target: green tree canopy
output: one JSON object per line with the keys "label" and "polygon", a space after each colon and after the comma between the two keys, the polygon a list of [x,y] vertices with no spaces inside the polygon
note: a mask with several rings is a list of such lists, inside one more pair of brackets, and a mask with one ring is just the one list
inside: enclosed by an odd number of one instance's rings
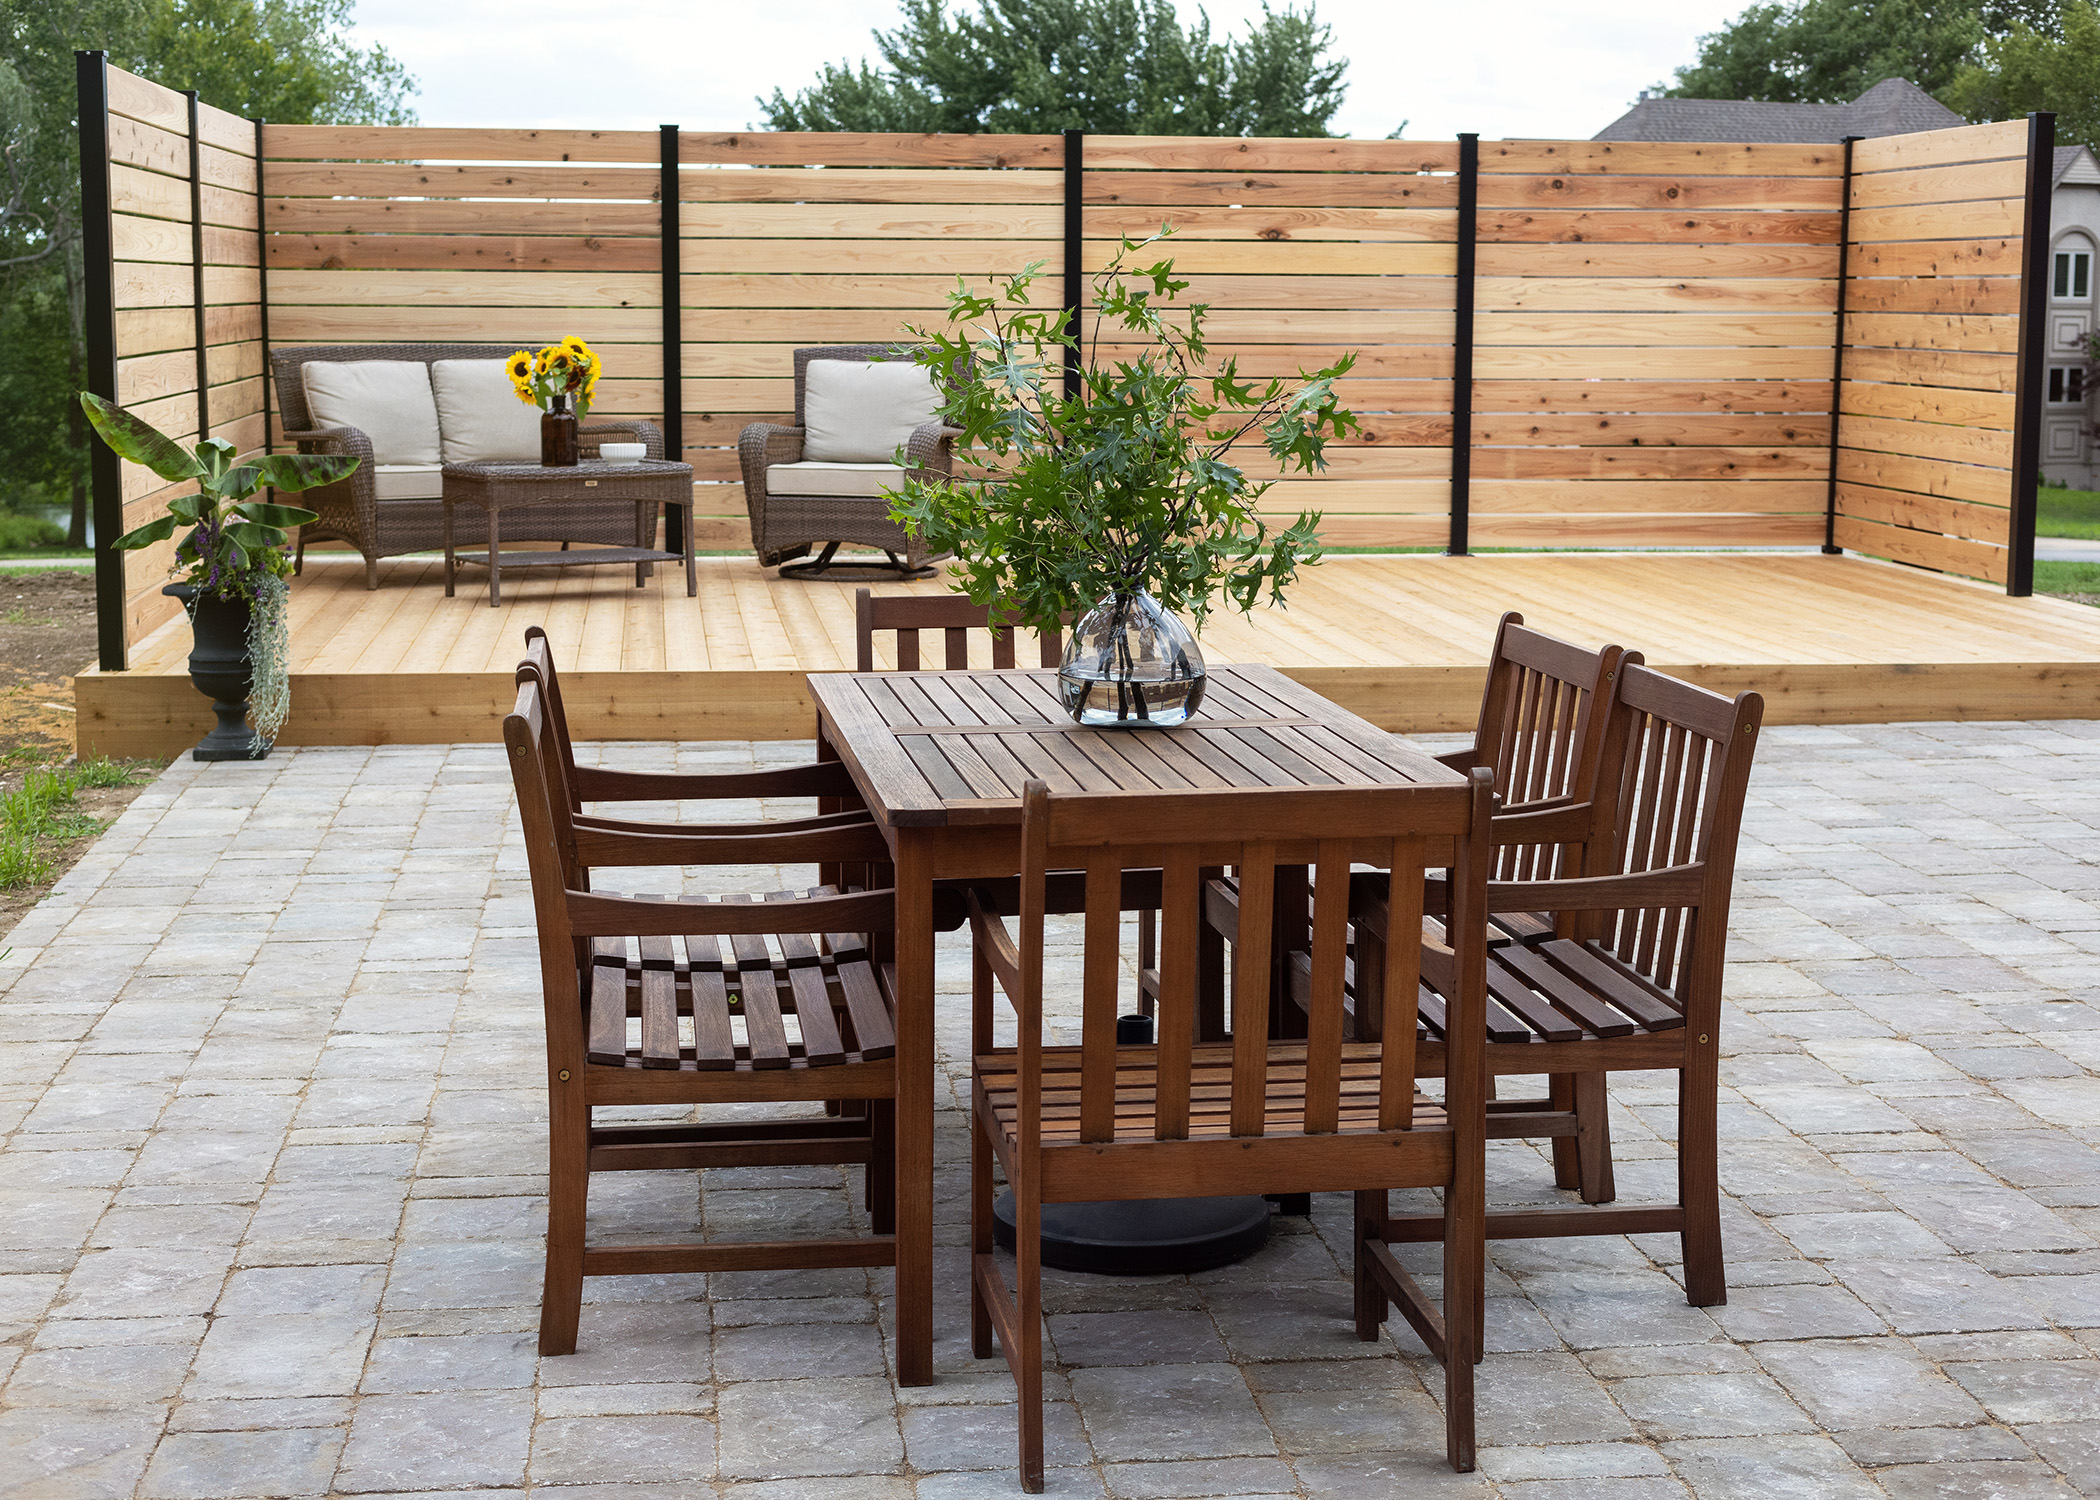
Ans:
{"label": "green tree canopy", "polygon": [[1987,41],[2023,25],[2046,37],[2058,32],[2055,0],[1783,0],[1752,5],[1719,31],[1700,37],[1698,61],[1676,70],[1676,83],[1662,92],[1675,97],[1824,103],[1849,101],[1886,78],[1903,77],[1937,96],[1949,87]]}
{"label": "green tree canopy", "polygon": [[351,34],[351,0],[0,0],[0,146],[7,178],[0,190],[0,334],[20,357],[0,363],[0,403],[10,414],[0,431],[0,507],[71,501],[76,544],[84,534],[88,433],[74,396],[85,381],[83,284],[81,280],[75,50],[105,50],[113,63],[172,89],[197,89],[206,101],[229,111],[285,123],[411,123],[414,82],[382,46],[361,46]]}
{"label": "green tree canopy", "polygon": [[758,102],[771,128],[787,130],[910,131],[1039,133],[1077,127],[1103,133],[1322,136],[1343,101],[1347,60],[1328,56],[1332,29],[1318,21],[1314,8],[1272,10],[1264,0],[1262,16],[1239,37],[1215,38],[1206,14],[1184,29],[1170,0],[979,0],[979,11],[948,13],[943,0],[904,0],[901,24],[872,38],[885,66],[846,63],[823,67],[818,82],[790,97],[778,89]]}
{"label": "green tree canopy", "polygon": [[1971,120],[2006,119],[2042,109],[2057,113],[2057,141],[2065,144],[2080,143],[2100,151],[2100,15],[2091,0],[2066,0],[2052,33],[2018,22],[2008,32],[1985,41],[1980,59],[1963,69],[1941,97]]}

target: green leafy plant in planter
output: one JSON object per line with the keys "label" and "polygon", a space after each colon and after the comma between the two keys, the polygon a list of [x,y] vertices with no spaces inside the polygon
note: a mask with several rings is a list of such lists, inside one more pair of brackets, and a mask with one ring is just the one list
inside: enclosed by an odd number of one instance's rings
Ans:
{"label": "green leafy plant in planter", "polygon": [[190,617],[195,639],[189,665],[193,683],[213,699],[217,725],[193,753],[201,761],[266,756],[289,711],[287,528],[317,520],[316,512],[252,498],[267,485],[291,493],[338,481],[353,472],[358,459],[315,455],[256,456],[238,465],[235,445],[210,437],[188,449],[110,401],[86,392],[80,401],[92,426],[114,452],[171,482],[196,481],[197,493],[174,496],[164,514],[109,543],[116,549],[135,550],[166,541],[181,527],[191,528],[176,545],[174,571],[181,579],[162,591],[182,601]]}
{"label": "green leafy plant in planter", "polygon": [[[1274,481],[1253,482],[1231,459],[1233,448],[1256,437],[1284,472],[1323,470],[1325,446],[1359,427],[1332,385],[1354,365],[1353,353],[1293,381],[1241,378],[1235,357],[1209,367],[1208,304],[1176,301],[1190,283],[1176,278],[1171,259],[1137,268],[1131,262],[1173,231],[1164,226],[1158,236],[1124,241],[1114,261],[1093,279],[1090,328],[1070,328],[1063,308],[1042,306],[1032,291],[1041,262],[975,293],[962,281],[950,295],[948,327],[908,330],[924,343],[914,352],[945,396],[940,410],[979,472],[952,482],[912,480],[891,494],[894,519],[953,554],[956,587],[1021,624],[1044,627],[1077,616],[1059,679],[1066,707],[1083,724],[1153,728],[1180,722],[1197,709],[1204,679],[1201,654],[1179,613],[1201,625],[1218,597],[1245,613],[1265,598],[1278,605],[1300,568],[1320,560],[1317,512],[1272,532],[1255,509]],[[1081,354],[1077,394],[1065,392],[1066,351]]]}

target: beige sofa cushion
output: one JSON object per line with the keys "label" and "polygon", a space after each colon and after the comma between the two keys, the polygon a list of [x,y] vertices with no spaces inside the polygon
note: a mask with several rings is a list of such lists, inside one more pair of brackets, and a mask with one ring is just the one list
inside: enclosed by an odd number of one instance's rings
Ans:
{"label": "beige sofa cushion", "polygon": [[419,465],[440,463],[439,425],[427,365],[420,361],[309,361],[301,367],[309,408],[316,427],[352,426],[366,434],[373,446],[374,465]]}
{"label": "beige sofa cushion", "polygon": [[516,461],[536,462],[540,455],[540,410],[517,399],[503,360],[435,360],[429,370],[440,427],[442,459],[446,463]]}
{"label": "beige sofa cushion", "polygon": [[404,465],[376,464],[374,470],[376,497],[379,501],[424,500],[441,499],[443,491],[441,467],[435,464]]}
{"label": "beige sofa cushion", "polygon": [[906,471],[891,463],[804,462],[768,466],[766,484],[768,495],[777,495],[879,498],[884,488],[901,489]]}
{"label": "beige sofa cushion", "polygon": [[937,419],[938,400],[929,372],[912,362],[896,360],[856,362],[817,359],[806,366],[803,414],[805,459],[844,464],[887,464],[916,427]]}

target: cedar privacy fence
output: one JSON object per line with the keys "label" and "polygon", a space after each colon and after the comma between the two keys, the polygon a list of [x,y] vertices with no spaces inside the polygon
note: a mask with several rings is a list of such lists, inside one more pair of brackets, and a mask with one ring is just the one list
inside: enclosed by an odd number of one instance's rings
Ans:
{"label": "cedar privacy fence", "polygon": [[[795,346],[899,338],[904,324],[941,319],[953,283],[1044,263],[1036,295],[1066,303],[1125,237],[1177,227],[1166,252],[1209,304],[1214,345],[1252,375],[1287,374],[1357,352],[1341,394],[1364,423],[1322,476],[1278,482],[1267,510],[1320,509],[1330,545],[1446,548],[1823,545],[2031,589],[2052,116],[1835,145],[1350,140],[570,131],[271,125],[239,119],[82,55],[80,77],[93,385],[176,435],[209,431],[250,449],[274,441],[263,350],[272,343],[539,342],[574,332],[605,356],[597,411],[655,418],[696,472],[695,541],[705,549],[748,545],[735,442],[747,422],[786,419]],[[161,595],[165,549],[99,557],[103,667],[175,610]],[[95,525],[104,541],[153,514],[165,490],[97,448]]]}

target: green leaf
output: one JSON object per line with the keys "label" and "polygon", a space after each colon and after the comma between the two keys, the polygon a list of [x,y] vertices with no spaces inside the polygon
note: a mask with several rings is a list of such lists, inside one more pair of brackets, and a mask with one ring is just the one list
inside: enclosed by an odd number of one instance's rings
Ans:
{"label": "green leaf", "polygon": [[101,397],[84,391],[79,398],[89,421],[106,444],[122,458],[142,464],[164,480],[177,481],[205,476],[207,468],[193,455],[146,422]]}
{"label": "green leaf", "polygon": [[265,483],[285,492],[296,492],[337,482],[351,475],[362,460],[335,455],[307,455],[292,454],[267,456],[253,461]]}
{"label": "green leaf", "polygon": [[298,507],[277,505],[258,501],[250,501],[236,507],[236,513],[245,520],[276,528],[287,528],[307,524],[320,519],[317,512]]}
{"label": "green leaf", "polygon": [[243,549],[260,550],[283,547],[288,540],[287,534],[278,528],[249,521],[233,523],[224,529],[223,535]]}
{"label": "green leaf", "polygon": [[173,515],[163,515],[114,540],[110,546],[123,550],[137,550],[165,540],[172,535],[178,522]]}

